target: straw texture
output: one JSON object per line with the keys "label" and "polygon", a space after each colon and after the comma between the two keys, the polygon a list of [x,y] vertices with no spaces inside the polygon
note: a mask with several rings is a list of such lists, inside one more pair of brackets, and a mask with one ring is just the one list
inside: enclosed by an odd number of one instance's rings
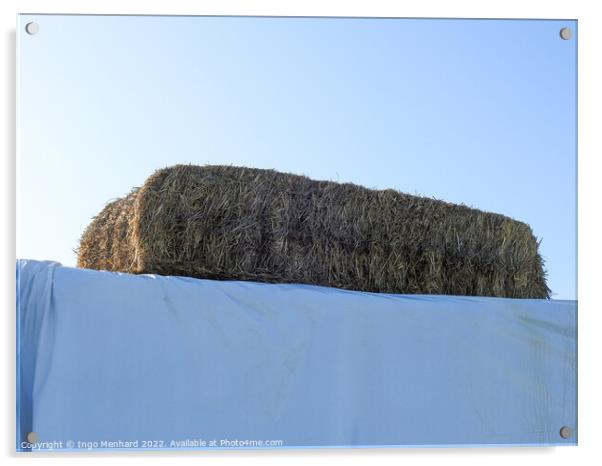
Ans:
{"label": "straw texture", "polygon": [[78,267],[125,272],[287,283],[305,283],[376,292],[490,296],[517,298],[549,298],[538,242],[528,225],[504,216],[434,199],[405,194],[394,190],[372,190],[354,184],[312,180],[306,177],[269,170],[227,166],[176,165],[156,171],[144,184],[123,198],[108,204],[86,229],[78,249]]}

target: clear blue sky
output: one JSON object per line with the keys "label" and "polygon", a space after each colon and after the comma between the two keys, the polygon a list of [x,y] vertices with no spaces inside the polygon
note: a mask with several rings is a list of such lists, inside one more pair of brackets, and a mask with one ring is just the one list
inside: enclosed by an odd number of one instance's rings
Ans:
{"label": "clear blue sky", "polygon": [[[373,188],[393,188],[501,213],[529,223],[539,238],[554,298],[576,299],[576,21],[533,20],[452,20],[281,18],[49,16],[24,15],[18,19],[19,152],[18,157],[18,257],[75,264],[74,249],[84,228],[109,200],[122,196],[143,182],[155,169],[178,163],[246,165],[302,174],[318,179],[349,181]],[[33,19],[41,26],[38,35],[26,35],[24,25]],[[574,38],[566,42],[559,37],[561,27],[572,27]]]}

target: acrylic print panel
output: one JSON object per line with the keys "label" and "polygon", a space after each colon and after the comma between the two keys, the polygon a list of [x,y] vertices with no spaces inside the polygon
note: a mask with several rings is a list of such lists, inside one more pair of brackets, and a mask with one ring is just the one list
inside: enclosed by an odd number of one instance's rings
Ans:
{"label": "acrylic print panel", "polygon": [[[18,287],[18,449],[255,448],[507,444],[576,444],[576,100],[577,22],[573,20],[519,20],[37,15],[18,16],[18,129],[17,258]],[[373,293],[295,283],[273,284],[117,273],[75,268],[80,236],[106,203],[126,195],[158,169],[178,164],[244,166],[414,194],[501,214],[528,224],[538,240],[551,300]]]}

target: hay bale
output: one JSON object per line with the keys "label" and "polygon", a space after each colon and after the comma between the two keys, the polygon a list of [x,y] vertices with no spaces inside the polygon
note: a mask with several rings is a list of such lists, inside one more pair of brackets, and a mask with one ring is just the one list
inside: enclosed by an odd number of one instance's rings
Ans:
{"label": "hay bale", "polygon": [[549,294],[537,241],[528,225],[504,216],[438,200],[405,194],[392,190],[373,190],[352,184],[312,180],[308,178],[269,170],[222,166],[178,165],[156,171],[143,185],[122,199],[109,203],[87,228],[81,240],[78,252],[78,267],[135,273],[149,273],[207,278],[314,284],[377,292],[491,296],[518,298],[548,298]]}

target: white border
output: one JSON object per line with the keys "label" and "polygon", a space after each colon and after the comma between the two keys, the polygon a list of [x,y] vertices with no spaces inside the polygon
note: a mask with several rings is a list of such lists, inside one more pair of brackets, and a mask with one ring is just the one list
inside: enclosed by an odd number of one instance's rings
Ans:
{"label": "white border", "polygon": [[602,27],[595,0],[545,1],[510,0],[495,2],[460,0],[421,1],[411,2],[377,0],[233,1],[140,0],[36,1],[0,0],[2,59],[0,70],[3,109],[0,115],[0,143],[3,149],[1,175],[2,201],[0,205],[2,228],[0,281],[3,293],[2,384],[2,412],[1,435],[2,453],[7,463],[34,459],[14,452],[15,438],[15,284],[14,279],[15,233],[15,26],[17,13],[155,14],[326,16],[464,17],[497,18],[558,18],[579,19],[579,341],[579,447],[516,447],[510,448],[356,449],[183,452],[34,454],[38,461],[59,464],[69,461],[97,464],[102,461],[165,462],[169,459],[192,463],[205,462],[242,461],[255,464],[286,463],[358,464],[362,462],[398,464],[405,461],[473,464],[517,464],[521,463],[555,465],[587,464],[601,454],[597,450],[599,426],[601,382],[599,357],[602,326],[602,310],[597,296],[600,256],[598,218],[601,212],[600,171],[602,120],[600,113],[600,85],[602,78],[600,62]]}

